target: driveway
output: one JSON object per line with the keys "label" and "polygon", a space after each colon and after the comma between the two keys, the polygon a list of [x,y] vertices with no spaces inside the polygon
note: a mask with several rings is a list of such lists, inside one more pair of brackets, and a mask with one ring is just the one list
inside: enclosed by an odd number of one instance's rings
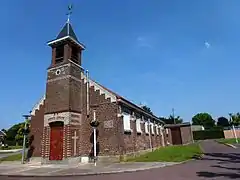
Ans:
{"label": "driveway", "polygon": [[239,149],[234,149],[217,143],[213,141],[205,141],[201,143],[205,156],[200,160],[190,161],[186,163],[181,164],[162,168],[148,170],[136,172],[127,173],[111,174],[105,175],[83,176],[56,177],[4,177],[0,177],[0,179],[13,180],[18,180],[39,179],[43,180],[47,179],[58,180],[107,180],[135,180],[145,180],[149,179],[154,180],[196,180],[201,179],[210,180],[214,179],[221,180],[240,179],[240,154]]}

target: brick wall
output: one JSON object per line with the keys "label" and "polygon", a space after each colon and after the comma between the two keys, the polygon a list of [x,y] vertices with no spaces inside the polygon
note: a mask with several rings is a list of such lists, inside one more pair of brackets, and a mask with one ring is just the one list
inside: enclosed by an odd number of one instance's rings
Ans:
{"label": "brick wall", "polygon": [[[224,130],[224,135],[226,139],[235,138],[233,131],[234,130]],[[236,129],[235,132],[236,130],[236,135],[239,139],[240,137],[240,129]]]}
{"label": "brick wall", "polygon": [[[42,153],[42,157],[48,158],[50,145],[50,126],[43,129],[44,119],[44,108],[45,110],[45,114],[56,112],[66,111],[81,112],[81,121],[79,126],[68,124],[64,124],[63,157],[65,158],[74,156],[74,141],[72,138],[76,130],[77,134],[77,156],[89,156],[93,150],[93,130],[90,123],[93,118],[93,110],[96,110],[96,117],[100,124],[98,128],[98,134],[97,138],[98,146],[98,155],[116,155],[134,152],[150,148],[149,137],[145,132],[144,124],[141,122],[142,134],[137,134],[136,129],[136,122],[131,120],[131,127],[133,131],[132,133],[124,133],[123,126],[123,121],[122,117],[118,117],[119,112],[120,114],[119,105],[115,102],[111,102],[110,98],[106,98],[104,93],[101,95],[99,90],[95,90],[93,86],[89,88],[89,92],[90,96],[89,101],[90,108],[89,117],[87,115],[87,91],[86,93],[87,86],[85,81],[80,79],[79,73],[74,65],[64,65],[64,70],[65,74],[71,73],[74,78],[69,77],[64,77],[64,74],[59,76],[59,81],[51,81],[51,78],[56,78],[53,70],[49,70],[48,77],[47,91],[45,103],[44,104],[32,119],[32,124],[31,131],[34,132],[38,131],[38,134],[34,134],[36,137],[33,143],[37,148],[34,152],[34,156],[40,156]],[[152,146],[154,148],[162,145],[160,131],[158,136],[154,126],[154,135],[150,135]],[[41,150],[41,140],[43,149]]]}
{"label": "brick wall", "polygon": [[[136,128],[136,121],[131,121],[131,127],[132,131],[131,133],[129,132],[123,133],[124,145],[123,151],[122,154],[131,153],[132,153],[148,149],[150,149],[151,145],[150,146],[150,141],[152,145],[152,148],[156,148],[162,146],[160,131],[159,129],[159,135],[156,134],[155,126],[154,129],[154,133],[153,135],[151,131],[148,135],[145,131],[145,127],[144,123],[141,123],[141,128],[142,132],[141,134],[137,133]],[[123,127],[122,130],[123,132]],[[151,140],[150,139],[151,137]]]}
{"label": "brick wall", "polygon": [[36,110],[35,115],[32,115],[31,118],[30,135],[33,139],[32,140],[32,144],[31,142],[30,147],[32,146],[33,150],[33,156],[37,157],[41,157],[41,153],[42,151],[41,146],[43,138],[43,126],[44,120],[43,122],[44,115],[44,111],[45,105],[43,104],[44,105],[40,105],[39,110]]}
{"label": "brick wall", "polygon": [[181,132],[182,140],[182,144],[187,144],[192,142],[193,140],[192,141],[192,136],[191,127],[189,126],[184,126],[186,127],[182,127],[180,128]]}

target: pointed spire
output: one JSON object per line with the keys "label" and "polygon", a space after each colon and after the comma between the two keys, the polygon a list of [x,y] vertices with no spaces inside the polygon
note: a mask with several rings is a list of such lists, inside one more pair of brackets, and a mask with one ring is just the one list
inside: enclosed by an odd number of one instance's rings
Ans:
{"label": "pointed spire", "polygon": [[73,7],[71,3],[68,7],[68,11],[66,15],[67,15],[67,21],[62,29],[56,38],[56,39],[53,40],[48,42],[48,45],[51,45],[53,43],[59,42],[63,40],[64,39],[70,39],[76,43],[84,49],[85,49],[84,45],[83,45],[79,42],[77,37],[73,30],[72,26],[70,22],[70,17],[72,13],[72,9]]}
{"label": "pointed spire", "polygon": [[74,40],[78,41],[76,34],[74,32],[72,27],[70,23],[67,22],[62,29],[58,35],[56,39],[58,39],[68,36],[72,37]]}

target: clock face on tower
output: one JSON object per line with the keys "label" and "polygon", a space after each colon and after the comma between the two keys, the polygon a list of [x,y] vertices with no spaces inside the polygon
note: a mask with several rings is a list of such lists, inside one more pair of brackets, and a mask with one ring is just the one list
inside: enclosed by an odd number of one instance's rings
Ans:
{"label": "clock face on tower", "polygon": [[56,74],[57,76],[61,74],[61,69],[57,69],[55,72],[55,76]]}
{"label": "clock face on tower", "polygon": [[55,75],[58,76],[62,74],[65,74],[65,69],[66,68],[62,67],[55,70]]}
{"label": "clock face on tower", "polygon": [[68,65],[64,65],[64,66],[51,69],[48,70],[48,80],[52,80],[53,79],[61,77],[59,76],[64,76],[69,73],[69,69]]}

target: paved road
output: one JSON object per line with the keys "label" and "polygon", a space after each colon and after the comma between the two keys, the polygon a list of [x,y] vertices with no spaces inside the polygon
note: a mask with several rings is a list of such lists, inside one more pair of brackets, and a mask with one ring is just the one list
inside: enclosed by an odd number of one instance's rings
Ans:
{"label": "paved road", "polygon": [[51,177],[48,178],[44,177],[33,177],[29,178],[23,177],[22,178],[18,177],[0,177],[0,180],[35,180],[44,180],[48,179],[57,180],[107,180],[135,180],[144,180],[148,179],[155,180],[195,180],[202,179],[209,180],[216,179],[221,180],[240,179],[240,153],[239,149],[235,149],[222,145],[216,143],[212,141],[206,141],[202,142],[202,146],[206,155],[204,157],[202,160],[191,161],[187,163],[157,169],[153,169],[144,171],[127,173],[112,174],[106,175],[86,176],[64,177],[57,178]]}

